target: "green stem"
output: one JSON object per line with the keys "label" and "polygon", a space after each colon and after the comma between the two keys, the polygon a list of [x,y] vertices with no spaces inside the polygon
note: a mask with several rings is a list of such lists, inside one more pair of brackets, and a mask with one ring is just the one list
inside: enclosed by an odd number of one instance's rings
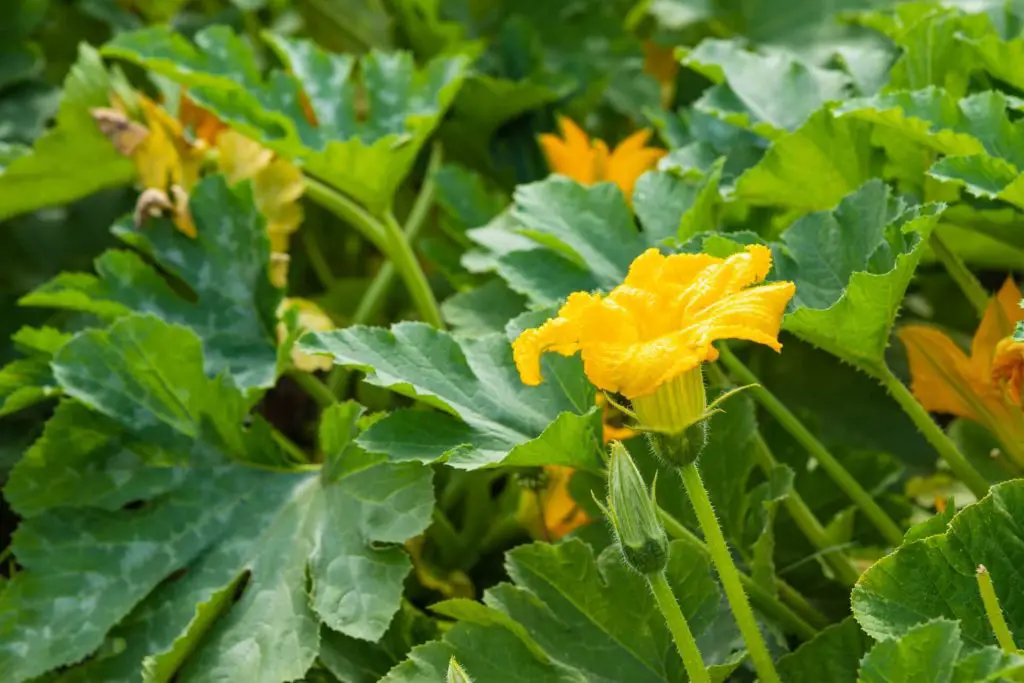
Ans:
{"label": "green stem", "polygon": [[664,570],[646,576],[657,604],[671,633],[677,649],[682,659],[690,683],[711,683],[699,649],[687,622],[667,581]]}
{"label": "green stem", "polygon": [[391,261],[402,277],[423,320],[436,328],[443,328],[444,324],[438,304],[423,270],[410,244],[390,210],[387,210],[383,217],[390,245],[389,254]]}
{"label": "green stem", "polygon": [[953,471],[979,500],[988,492],[989,483],[970,463],[953,442],[933,420],[927,411],[916,399],[908,388],[894,375],[888,367],[884,366],[877,378],[912,420],[922,434],[932,445]]}
{"label": "green stem", "polygon": [[313,375],[296,369],[287,372],[288,377],[301,387],[322,409],[328,407],[336,402],[335,394],[330,391],[327,386]]}
{"label": "green stem", "polygon": [[980,317],[984,315],[988,305],[989,297],[988,293],[964,262],[947,244],[937,231],[933,231],[929,239],[929,243],[934,253]]}
{"label": "green stem", "polygon": [[[270,425],[271,435],[275,442],[291,456],[295,463],[301,465],[310,464],[310,457],[290,439],[273,426]],[[317,465],[318,470],[320,465]]]}
{"label": "green stem", "polygon": [[326,290],[330,290],[336,279],[329,265],[323,255],[308,225],[301,231],[301,238],[306,255],[310,265],[321,285]]}
{"label": "green stem", "polygon": [[[799,493],[794,489],[782,500],[788,512],[807,539],[822,555],[840,581],[849,586],[854,585],[861,574],[842,550],[836,548],[827,531]],[[755,457],[758,465],[766,475],[779,464],[759,430],[755,436]],[[724,372],[714,364],[707,364],[708,375],[715,384],[727,388],[730,384]]]}
{"label": "green stem", "polygon": [[[433,178],[442,161],[442,147],[436,142],[432,149],[425,177],[419,193],[405,222],[403,239],[411,246],[424,225],[434,200],[435,184]],[[351,323],[356,325],[369,323],[375,319],[393,283],[396,272],[396,267],[393,261],[388,261],[378,271],[367,291],[362,298]]]}
{"label": "green stem", "polygon": [[737,569],[733,561],[695,461],[679,469],[682,481],[705,537],[710,555],[717,571],[728,601],[761,683],[780,683],[780,679],[756,621]]}
{"label": "green stem", "polygon": [[786,406],[760,383],[758,377],[748,368],[724,345],[719,345],[720,360],[741,383],[755,385],[748,391],[805,449],[839,487],[862,511],[883,536],[890,545],[897,546],[903,542],[903,531],[877,503],[871,495]]}
{"label": "green stem", "polygon": [[305,176],[305,195],[348,223],[376,246],[383,253],[388,254],[388,240],[385,228],[379,221],[355,201],[324,183],[309,176]]}
{"label": "green stem", "polygon": [[[740,579],[750,598],[765,615],[783,625],[790,632],[808,641],[817,635],[819,628],[823,628],[831,622],[807,602],[805,598],[781,580],[776,578],[776,586],[780,595],[790,602],[790,607],[783,603],[771,593],[763,588],[749,576],[741,572]],[[710,555],[705,543],[664,509],[659,507],[659,516],[667,532],[671,538],[685,540],[700,550],[706,556]]]}
{"label": "green stem", "polygon": [[1000,646],[1006,653],[1013,654],[1018,652],[1011,633],[998,600],[990,574],[984,565],[978,565],[976,574],[980,593],[988,619],[998,642]]}
{"label": "green stem", "polygon": [[[847,586],[852,587],[860,577],[860,573],[845,553],[835,543],[817,517],[794,487],[782,501],[787,511],[803,534],[820,553],[822,557],[832,570],[838,580]],[[759,466],[766,474],[779,465],[764,438],[758,433],[755,440],[755,457]]]}

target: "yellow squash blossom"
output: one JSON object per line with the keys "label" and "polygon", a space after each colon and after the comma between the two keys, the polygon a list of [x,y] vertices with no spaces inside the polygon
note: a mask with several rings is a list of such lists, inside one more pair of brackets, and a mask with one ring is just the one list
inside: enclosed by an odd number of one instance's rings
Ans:
{"label": "yellow squash blossom", "polygon": [[587,185],[605,181],[614,183],[621,189],[628,201],[631,201],[634,186],[639,176],[651,168],[666,152],[661,149],[645,147],[651,133],[648,129],[641,130],[629,136],[611,151],[605,142],[599,139],[591,140],[581,128],[568,118],[560,117],[559,121],[562,137],[551,134],[540,135],[539,142],[552,171]]}
{"label": "yellow squash blossom", "polygon": [[784,311],[796,289],[790,281],[750,287],[764,280],[771,266],[771,252],[766,246],[754,245],[724,259],[704,254],[663,255],[656,249],[649,249],[632,262],[626,280],[605,296],[581,292],[572,294],[555,318],[534,329],[525,330],[513,344],[514,359],[524,384],[535,385],[541,382],[540,356],[548,350],[568,356],[580,351],[588,379],[602,391],[621,394],[631,400],[639,421],[648,429],[677,434],[706,416],[705,396],[700,365],[718,358],[713,341],[740,338],[781,350],[777,339]]}
{"label": "yellow squash blossom", "polygon": [[929,411],[954,415],[980,423],[993,433],[1018,466],[1024,466],[1024,414],[1021,409],[1021,384],[1024,379],[1024,344],[1012,340],[1011,336],[1016,322],[1024,317],[1018,305],[1022,295],[1012,280],[1008,279],[996,296],[990,301],[973,339],[969,357],[951,338],[934,327],[918,324],[908,325],[900,330],[899,336],[906,348],[910,366],[912,391],[920,403]]}
{"label": "yellow squash blossom", "polygon": [[675,95],[675,81],[680,68],[680,63],[675,54],[675,48],[662,45],[648,40],[643,43],[644,63],[643,68],[644,72],[650,75],[658,82],[661,94],[661,104],[666,109],[670,109]]}

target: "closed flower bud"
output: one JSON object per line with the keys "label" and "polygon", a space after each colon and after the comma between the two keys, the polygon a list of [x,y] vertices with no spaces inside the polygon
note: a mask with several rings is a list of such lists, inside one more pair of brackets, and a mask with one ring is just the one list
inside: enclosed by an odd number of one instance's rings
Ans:
{"label": "closed flower bud", "polygon": [[631,568],[645,575],[662,571],[666,565],[668,557],[668,539],[659,518],[652,491],[648,490],[627,449],[619,442],[612,442],[608,469],[608,497],[605,512],[612,524],[625,561]]}
{"label": "closed flower bud", "polygon": [[446,683],[472,683],[472,680],[463,668],[459,665],[454,656],[450,660],[446,678]]}

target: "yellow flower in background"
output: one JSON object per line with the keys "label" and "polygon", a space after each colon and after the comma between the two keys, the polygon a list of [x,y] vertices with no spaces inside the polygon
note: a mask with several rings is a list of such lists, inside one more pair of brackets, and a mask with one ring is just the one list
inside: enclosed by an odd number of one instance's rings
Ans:
{"label": "yellow flower in background", "polygon": [[518,519],[534,537],[552,541],[558,540],[578,528],[593,521],[578,505],[569,492],[569,484],[575,470],[564,466],[544,466],[545,485],[538,490],[524,489],[519,501]]}
{"label": "yellow flower in background", "polygon": [[[306,299],[294,297],[283,299],[278,309],[277,314],[279,321],[277,328],[278,343],[282,343],[288,337],[288,329],[282,319],[287,311],[292,308],[298,308],[298,327],[305,332],[323,332],[335,329],[335,325],[332,319],[315,303]],[[326,371],[331,369],[334,361],[328,356],[313,354],[307,354],[299,350],[297,346],[292,348],[291,355],[292,362],[295,367],[306,372]]]}
{"label": "yellow flower in background", "polygon": [[591,140],[582,129],[567,117],[560,117],[559,121],[562,137],[550,133],[539,136],[539,143],[548,161],[551,171],[568,177],[587,185],[605,181],[615,183],[623,192],[627,200],[631,202],[634,187],[639,176],[652,167],[667,151],[645,146],[652,133],[648,130],[641,130],[629,136],[610,152],[606,143],[599,139]]}
{"label": "yellow flower in background", "polygon": [[771,266],[771,252],[767,247],[756,245],[723,259],[703,254],[664,255],[651,248],[635,259],[624,282],[606,296],[581,292],[572,294],[556,316],[537,328],[524,331],[513,343],[514,359],[524,384],[537,385],[542,381],[540,361],[543,352],[555,352],[567,356],[581,351],[586,375],[597,388],[629,397],[642,424],[657,431],[677,432],[705,416],[704,392],[700,364],[718,359],[712,342],[725,339],[749,340],[779,350],[778,334],[785,309],[796,289],[791,281],[750,287],[764,280]]}
{"label": "yellow flower in background", "polygon": [[994,298],[990,301],[972,341],[970,357],[948,336],[934,327],[918,324],[907,325],[899,331],[899,336],[906,348],[911,371],[911,389],[918,400],[928,411],[950,414],[980,423],[993,433],[1017,464],[1024,467],[1024,414],[1021,409],[1021,383],[1024,377],[1024,345],[1011,339],[1015,323],[1024,317],[1018,305],[1022,295],[1012,279],[1008,279]]}

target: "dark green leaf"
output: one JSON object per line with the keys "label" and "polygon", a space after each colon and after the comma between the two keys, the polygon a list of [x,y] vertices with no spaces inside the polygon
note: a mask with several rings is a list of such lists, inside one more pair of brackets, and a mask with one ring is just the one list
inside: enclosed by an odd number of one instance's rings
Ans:
{"label": "dark green leaf", "polygon": [[554,359],[547,367],[549,380],[538,387],[524,387],[513,362],[510,346],[503,333],[475,339],[459,339],[420,323],[397,323],[391,330],[357,327],[305,336],[300,345],[305,352],[331,355],[338,364],[366,370],[368,382],[414,398],[441,411],[400,410],[374,424],[358,441],[370,452],[386,453],[392,461],[444,461],[457,468],[472,469],[500,464],[513,465],[561,464],[590,469],[601,467],[595,433],[599,426],[593,391],[576,359]]}

